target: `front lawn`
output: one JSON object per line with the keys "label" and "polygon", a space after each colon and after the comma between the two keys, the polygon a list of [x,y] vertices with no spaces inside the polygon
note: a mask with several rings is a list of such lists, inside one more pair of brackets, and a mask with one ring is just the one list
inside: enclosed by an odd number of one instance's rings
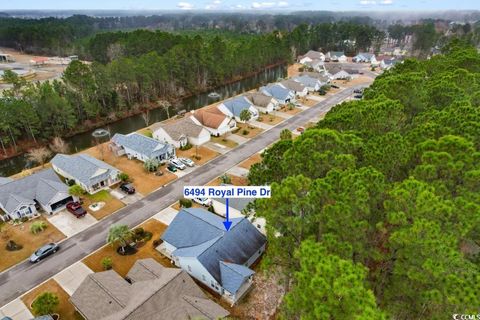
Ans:
{"label": "front lawn", "polygon": [[[52,242],[58,242],[66,237],[66,236],[51,224],[43,216],[24,223],[20,225],[14,226],[8,223],[4,223],[0,228],[1,232],[0,237],[0,272],[28,258],[32,253],[45,244]],[[30,227],[33,222],[38,222],[43,220],[47,225],[47,229],[36,234],[31,234]],[[7,242],[11,240],[17,244],[23,246],[23,248],[17,251],[8,251],[6,248]]]}
{"label": "front lawn", "polygon": [[[176,152],[177,157],[183,157],[191,159],[198,165],[201,165],[217,157],[220,154],[210,149],[203,146],[198,146],[198,148],[195,146],[191,146],[193,147],[187,150],[183,150],[177,149]],[[197,156],[197,151],[200,158],[200,159],[195,158],[196,154]]]}
{"label": "front lawn", "polygon": [[[176,202],[170,207],[174,209],[178,211],[180,211],[181,210],[180,203],[179,201]],[[202,208],[206,209],[205,207],[197,203],[192,201],[192,208]]]}
{"label": "front lawn", "polygon": [[[114,197],[112,197],[110,193],[106,190],[102,190],[92,195],[88,194],[83,196],[83,207],[93,216],[98,220],[100,220],[105,217],[115,212],[125,206],[124,203]],[[100,210],[96,211],[90,210],[89,207],[91,204],[99,202],[104,202],[105,204]]]}
{"label": "front lawn", "polygon": [[[230,174],[227,174],[228,178],[229,176],[231,180],[231,184],[237,186],[247,186],[248,184],[248,179],[244,177],[241,177]],[[222,184],[223,183],[221,178],[219,177],[217,177],[217,178],[211,181],[206,185],[209,186],[218,186]]]}
{"label": "front lawn", "polygon": [[293,107],[291,110],[288,106],[284,106],[280,111],[280,112],[291,115],[294,115],[302,111],[303,110],[297,107]]}
{"label": "front lawn", "polygon": [[314,106],[319,103],[319,101],[311,99],[306,99],[301,103],[305,106],[310,107]]}
{"label": "front lawn", "polygon": [[239,128],[235,133],[235,134],[245,138],[252,138],[263,132],[264,130],[260,128],[254,126],[250,124],[241,123],[237,123],[237,127]]}
{"label": "front lawn", "polygon": [[285,120],[284,118],[274,115],[276,111],[273,112],[269,114],[261,114],[259,117],[257,121],[264,123],[268,125],[272,125],[273,126]]}
{"label": "front lawn", "polygon": [[59,314],[61,320],[82,320],[84,319],[76,310],[73,305],[69,300],[70,296],[65,291],[54,279],[51,279],[46,282],[35,288],[31,291],[21,297],[21,299],[31,312],[32,310],[31,305],[35,298],[43,293],[48,292],[55,294],[59,300],[59,304],[55,312],[55,313]]}
{"label": "front lawn", "polygon": [[123,256],[116,252],[117,247],[113,247],[108,244],[81,261],[87,265],[87,266],[95,272],[104,271],[102,264],[102,259],[105,257],[110,257],[113,263],[112,268],[123,277],[125,277],[132,266],[138,259],[151,258],[155,259],[158,262],[167,267],[172,267],[170,260],[158,252],[153,245],[153,241],[160,238],[160,237],[164,232],[166,230],[167,226],[155,219],[151,219],[139,226],[153,234],[152,238],[141,247],[138,250],[135,254]]}
{"label": "front lawn", "polygon": [[245,160],[239,164],[239,168],[240,167],[247,169],[250,169],[253,164],[258,163],[262,161],[262,157],[261,157],[260,153],[256,153],[246,160]]}
{"label": "front lawn", "polygon": [[238,146],[238,143],[228,139],[228,135],[232,134],[234,133],[228,133],[225,139],[223,136],[217,137],[212,136],[210,141],[214,143],[220,144],[228,148],[232,149]]}

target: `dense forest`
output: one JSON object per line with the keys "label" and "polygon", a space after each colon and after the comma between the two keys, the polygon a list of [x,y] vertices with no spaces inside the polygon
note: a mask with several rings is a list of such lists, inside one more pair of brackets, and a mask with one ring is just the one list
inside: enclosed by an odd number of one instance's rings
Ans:
{"label": "dense forest", "polygon": [[[158,99],[174,101],[180,97],[203,91],[261,70],[271,65],[288,63],[297,55],[313,48],[363,50],[377,45],[384,37],[383,33],[370,26],[350,23],[330,23],[313,26],[301,25],[290,32],[275,32],[257,35],[248,35],[224,33],[203,36],[185,34],[181,35],[158,31],[137,30],[130,32],[114,32],[100,33],[87,40],[85,50],[94,63],[88,64],[75,61],[69,65],[60,81],[37,83],[26,83],[10,72],[6,72],[5,81],[13,84],[13,88],[4,92],[4,97],[0,101],[0,147],[6,155],[8,148],[18,149],[18,140],[47,140],[57,136],[64,136],[106,120],[113,121],[129,114],[157,106]],[[344,39],[350,39],[357,45],[347,48]],[[23,115],[19,121],[18,114]]]}
{"label": "dense forest", "polygon": [[327,114],[325,119],[293,141],[288,139],[282,140],[264,152],[262,162],[253,166],[248,177],[252,185],[272,184],[272,199],[256,200],[256,214],[266,218],[269,248],[263,262],[268,271],[282,274],[288,291],[281,310],[285,319],[349,319],[353,315],[358,319],[445,319],[454,314],[478,314],[480,310],[480,84],[480,55],[475,48],[457,40],[444,48],[444,54],[425,61],[409,60],[378,77],[370,88],[366,90],[363,100],[342,103]]}

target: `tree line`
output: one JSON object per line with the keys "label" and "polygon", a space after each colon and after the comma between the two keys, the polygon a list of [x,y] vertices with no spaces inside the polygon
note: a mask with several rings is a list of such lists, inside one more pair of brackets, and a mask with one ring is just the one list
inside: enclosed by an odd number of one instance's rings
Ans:
{"label": "tree line", "polygon": [[299,54],[311,49],[326,48],[341,48],[345,43],[344,39],[351,39],[357,48],[363,49],[373,44],[377,31],[370,26],[359,26],[356,32],[353,24],[346,23],[313,26],[302,25],[290,32],[275,32],[258,35],[245,35],[228,33],[203,36],[196,34],[179,35],[158,31],[137,30],[132,32],[110,32],[98,34],[88,40],[85,48],[93,63],[74,61],[68,66],[60,80],[48,81],[40,83],[27,83],[11,72],[6,72],[3,80],[12,84],[13,88],[5,91],[0,101],[0,146],[6,155],[9,148],[18,150],[18,140],[36,142],[65,136],[91,127],[98,123],[120,119],[130,114],[158,106],[158,99],[174,101],[184,96],[198,93],[259,71],[268,66],[290,62]]}
{"label": "tree line", "polygon": [[264,268],[282,275],[287,292],[282,305],[282,316],[287,319],[347,319],[353,316],[358,319],[442,319],[453,314],[478,314],[480,303],[480,179],[480,108],[480,56],[476,48],[456,40],[446,46],[443,54],[426,61],[408,60],[378,77],[370,88],[365,91],[363,100],[342,103],[327,114],[325,119],[293,141],[286,137],[264,152],[262,162],[253,166],[248,177],[252,185],[272,184],[272,198],[256,200],[256,214],[266,218],[269,247],[263,261]]}

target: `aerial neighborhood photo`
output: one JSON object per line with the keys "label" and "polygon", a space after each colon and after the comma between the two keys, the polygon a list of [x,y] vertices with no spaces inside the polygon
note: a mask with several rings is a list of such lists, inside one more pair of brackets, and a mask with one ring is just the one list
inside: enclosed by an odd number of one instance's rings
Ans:
{"label": "aerial neighborhood photo", "polygon": [[402,0],[250,1],[246,0],[100,1],[17,0],[0,2],[0,320],[390,320],[480,320],[480,2],[472,0]]}

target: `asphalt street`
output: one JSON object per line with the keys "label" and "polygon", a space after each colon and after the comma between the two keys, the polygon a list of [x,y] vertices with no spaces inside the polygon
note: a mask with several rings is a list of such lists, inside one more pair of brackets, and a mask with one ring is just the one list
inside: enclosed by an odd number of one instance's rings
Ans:
{"label": "asphalt street", "polygon": [[354,88],[366,86],[364,85],[345,89],[304,111],[285,121],[225,154],[220,156],[190,173],[180,178],[134,203],[125,207],[81,232],[63,241],[59,252],[37,264],[31,264],[25,261],[0,274],[0,306],[4,305],[76,262],[82,259],[105,244],[109,227],[114,224],[126,224],[133,227],[148,219],[177,200],[182,194],[184,185],[204,185],[240,162],[263,149],[278,140],[280,133],[283,129],[293,130],[303,125],[321,112],[327,112],[335,105],[352,95]]}

